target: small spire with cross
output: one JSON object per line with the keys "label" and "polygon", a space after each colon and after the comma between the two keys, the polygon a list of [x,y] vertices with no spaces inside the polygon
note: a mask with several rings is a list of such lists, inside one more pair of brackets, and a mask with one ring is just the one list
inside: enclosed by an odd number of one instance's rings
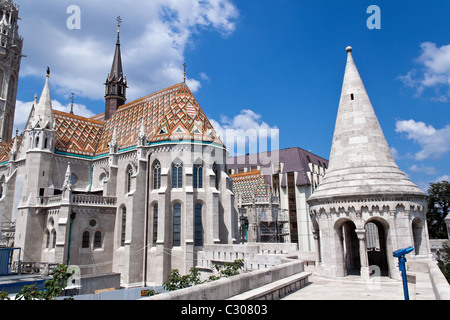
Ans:
{"label": "small spire with cross", "polygon": [[186,80],[186,70],[187,66],[185,62],[183,65],[184,69],[184,76],[183,81],[185,84]]}
{"label": "small spire with cross", "polygon": [[73,111],[74,102],[75,98],[74,99],[74,94],[72,91],[71,95],[71,99],[70,97],[71,101],[71,107],[70,114],[74,114]]}
{"label": "small spire with cross", "polygon": [[119,35],[120,31],[120,28],[122,20],[120,16],[119,15],[116,19],[118,28],[117,32]]}

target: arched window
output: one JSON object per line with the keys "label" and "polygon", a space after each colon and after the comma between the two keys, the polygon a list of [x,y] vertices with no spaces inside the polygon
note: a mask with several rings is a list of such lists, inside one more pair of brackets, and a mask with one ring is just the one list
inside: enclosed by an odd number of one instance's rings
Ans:
{"label": "arched window", "polygon": [[125,242],[126,228],[126,209],[125,205],[122,209],[121,229],[121,246],[124,246]]}
{"label": "arched window", "polygon": [[4,190],[4,185],[5,181],[4,183],[5,179],[4,176],[0,178],[0,200],[3,196]]}
{"label": "arched window", "polygon": [[173,207],[173,246],[180,246],[181,242],[181,206],[179,203],[175,203]]}
{"label": "arched window", "polygon": [[215,163],[214,163],[212,168],[215,176],[215,187],[218,191],[219,189],[219,166]]}
{"label": "arched window", "polygon": [[128,166],[126,172],[126,193],[129,193],[131,190],[131,179],[133,174],[133,170],[131,166]]}
{"label": "arched window", "polygon": [[82,236],[82,248],[89,248],[90,236],[90,235],[89,231],[85,231]]}
{"label": "arched window", "polygon": [[203,186],[203,165],[201,164],[194,164],[193,181],[193,187],[196,188],[202,188]]}
{"label": "arched window", "polygon": [[194,245],[197,246],[203,246],[203,237],[202,218],[202,205],[198,202],[195,206],[195,241]]}
{"label": "arched window", "polygon": [[56,230],[52,230],[52,248],[54,249],[56,246]]}
{"label": "arched window", "polygon": [[102,246],[102,240],[101,231],[96,231],[94,235],[94,248],[101,248]]}
{"label": "arched window", "polygon": [[172,167],[173,177],[173,182],[172,187],[175,188],[182,188],[182,181],[183,169],[183,165],[181,161],[179,162],[177,162],[173,163]]}
{"label": "arched window", "polygon": [[159,189],[161,186],[161,166],[159,161],[157,161],[154,163],[153,170],[153,189]]}
{"label": "arched window", "polygon": [[45,246],[48,250],[50,243],[50,234],[49,230],[45,230],[45,234],[46,246]]}
{"label": "arched window", "polygon": [[155,248],[157,242],[157,238],[158,220],[158,204],[155,204],[153,207],[153,239],[152,244]]}

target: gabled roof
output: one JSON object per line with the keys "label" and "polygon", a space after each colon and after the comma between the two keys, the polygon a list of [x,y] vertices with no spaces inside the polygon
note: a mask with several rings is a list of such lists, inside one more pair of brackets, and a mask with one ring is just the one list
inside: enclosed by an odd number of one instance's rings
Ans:
{"label": "gabled roof", "polygon": [[185,83],[180,83],[129,103],[121,106],[111,118],[105,123],[103,131],[96,154],[99,155],[109,152],[108,144],[111,140],[114,128],[116,127],[119,146],[119,150],[135,146],[137,142],[139,132],[143,121],[147,140],[151,143],[166,141],[171,140],[177,141],[182,140],[192,140],[209,142],[218,144],[223,146],[223,144],[215,132],[211,124],[188,87]]}
{"label": "gabled roof", "polygon": [[87,118],[53,110],[56,123],[56,131],[57,137],[56,150],[61,152],[92,157],[109,153],[109,142],[111,141],[114,128],[116,129],[119,150],[136,146],[140,129],[143,121],[147,139],[150,143],[172,140],[178,141],[181,139],[211,142],[224,146],[217,136],[210,122],[200,107],[192,93],[184,82],[170,87],[121,106],[111,118],[105,122],[101,121],[101,115]]}
{"label": "gabled roof", "polygon": [[[119,150],[135,147],[138,142],[138,137],[143,122],[148,143],[186,140],[191,141],[214,143],[223,147],[223,143],[218,137],[214,129],[190,90],[185,83],[180,83],[121,106],[111,118],[105,122],[99,119],[103,119],[103,114],[98,115],[88,118],[52,109],[52,114],[55,123],[56,139],[55,148],[57,152],[81,156],[92,157],[109,154],[109,143],[112,138],[112,132],[116,129]],[[0,143],[0,162],[9,161],[9,154],[13,144],[14,139],[8,143]],[[43,92],[44,101],[51,101],[47,76]]]}
{"label": "gabled roof", "polygon": [[[241,156],[232,157],[227,160],[227,165],[228,169],[235,169],[253,166],[259,166],[262,174],[271,179],[273,168],[279,164],[283,164],[281,173],[297,172],[296,186],[310,185],[310,169],[308,163],[328,169],[328,160],[327,160],[301,148],[295,147],[278,150],[263,152],[256,154],[249,154]],[[285,187],[287,183],[285,174],[279,184],[283,187]]]}

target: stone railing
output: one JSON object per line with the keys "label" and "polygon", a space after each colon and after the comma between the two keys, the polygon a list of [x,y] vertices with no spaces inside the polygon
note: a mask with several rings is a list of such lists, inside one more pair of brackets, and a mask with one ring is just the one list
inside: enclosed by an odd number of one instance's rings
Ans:
{"label": "stone railing", "polygon": [[49,206],[58,205],[60,204],[62,199],[62,195],[56,195],[52,196],[45,196],[37,197],[37,205],[40,206]]}
{"label": "stone railing", "polygon": [[242,244],[238,245],[224,244],[204,245],[203,250],[198,252],[198,267],[207,270],[212,270],[214,264],[220,264],[234,261],[240,259],[244,259],[244,270],[254,270],[261,269],[280,264],[282,260],[291,255],[295,255],[298,249],[298,245],[294,243],[256,243],[252,244]]}
{"label": "stone railing", "polygon": [[302,261],[298,260],[291,260],[279,265],[267,268],[263,270],[258,270],[229,277],[191,287],[147,297],[142,300],[215,300],[236,299],[240,300],[267,299],[271,299],[276,300],[285,295],[291,292],[299,289],[307,284],[310,273],[304,271],[304,266]]}
{"label": "stone railing", "polygon": [[[79,206],[116,206],[116,197],[106,197],[94,195],[80,194],[73,194],[71,197],[71,204]],[[37,197],[37,206],[43,206],[47,207],[56,206],[60,206],[63,199],[61,194],[59,195],[49,196],[45,196]]]}
{"label": "stone railing", "polygon": [[75,194],[73,195],[72,196],[72,202],[74,205],[93,206],[115,206],[116,204],[116,197],[106,197],[93,195]]}

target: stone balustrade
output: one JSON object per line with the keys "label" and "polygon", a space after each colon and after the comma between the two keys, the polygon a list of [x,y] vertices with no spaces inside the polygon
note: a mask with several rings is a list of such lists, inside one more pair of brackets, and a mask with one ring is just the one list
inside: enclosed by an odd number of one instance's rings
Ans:
{"label": "stone balustrade", "polygon": [[[116,206],[116,197],[106,197],[94,195],[82,194],[73,194],[71,197],[71,204],[77,206]],[[58,195],[50,196],[45,196],[37,197],[37,206],[51,207],[54,206],[60,206],[62,202],[62,194]]]}

